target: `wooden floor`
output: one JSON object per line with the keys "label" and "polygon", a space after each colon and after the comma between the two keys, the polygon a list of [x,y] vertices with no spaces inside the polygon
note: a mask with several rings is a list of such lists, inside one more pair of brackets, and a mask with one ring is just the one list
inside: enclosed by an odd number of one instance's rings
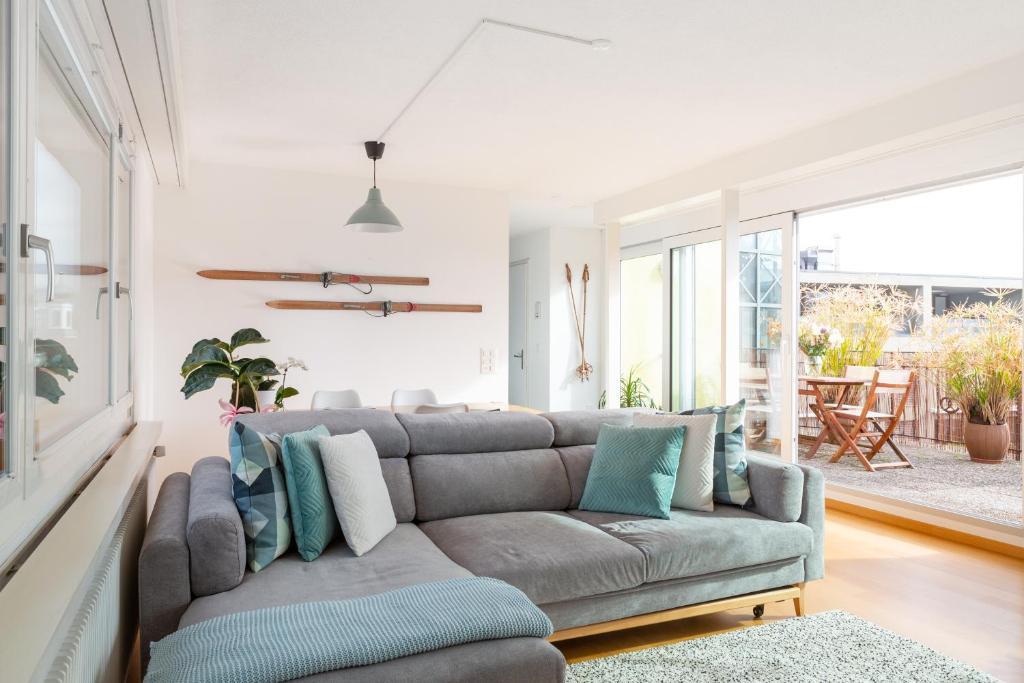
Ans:
{"label": "wooden floor", "polygon": [[[1005,681],[1024,683],[1024,561],[871,521],[842,512],[828,510],[826,530],[826,579],[807,584],[807,614],[836,609],[844,610],[966,662]],[[570,662],[579,661],[771,622],[794,615],[792,602],[768,605],[763,619],[756,623],[747,609],[556,643]]]}

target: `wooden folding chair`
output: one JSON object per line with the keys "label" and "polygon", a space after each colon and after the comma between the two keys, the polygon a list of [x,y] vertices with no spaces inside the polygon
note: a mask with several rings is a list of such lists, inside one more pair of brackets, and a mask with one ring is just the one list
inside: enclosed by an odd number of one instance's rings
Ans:
{"label": "wooden folding chair", "polygon": [[[862,406],[856,407],[841,406],[827,412],[827,416],[842,443],[829,462],[835,463],[849,450],[860,460],[866,470],[873,471],[884,468],[914,467],[906,455],[891,436],[900,423],[913,389],[916,378],[916,372],[903,370],[884,370],[875,372]],[[898,458],[899,462],[874,464],[870,462],[887,443]],[[880,396],[886,396],[892,408],[891,412],[881,412],[873,409]],[[866,446],[866,453],[861,447]]]}

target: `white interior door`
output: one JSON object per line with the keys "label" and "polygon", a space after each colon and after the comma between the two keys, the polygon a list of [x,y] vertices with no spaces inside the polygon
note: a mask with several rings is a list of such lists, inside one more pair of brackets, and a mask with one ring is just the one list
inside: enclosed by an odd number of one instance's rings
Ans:
{"label": "white interior door", "polygon": [[509,363],[508,400],[510,404],[525,406],[529,405],[526,363],[528,312],[527,278],[528,260],[510,264],[509,279]]}

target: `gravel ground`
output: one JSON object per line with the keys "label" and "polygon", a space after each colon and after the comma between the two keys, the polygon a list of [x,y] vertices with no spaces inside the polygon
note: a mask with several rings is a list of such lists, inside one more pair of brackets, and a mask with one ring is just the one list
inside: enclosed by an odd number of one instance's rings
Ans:
{"label": "gravel ground", "polygon": [[[1020,462],[1009,457],[1004,463],[995,465],[970,462],[967,454],[918,445],[900,445],[915,468],[882,469],[876,472],[866,472],[855,457],[847,454],[835,465],[827,461],[836,452],[833,446],[823,445],[814,459],[804,458],[809,446],[800,444],[800,462],[822,470],[828,482],[862,489],[871,493],[1015,525],[1022,525],[1022,470]],[[874,462],[894,462],[898,460],[887,447],[875,457]]]}

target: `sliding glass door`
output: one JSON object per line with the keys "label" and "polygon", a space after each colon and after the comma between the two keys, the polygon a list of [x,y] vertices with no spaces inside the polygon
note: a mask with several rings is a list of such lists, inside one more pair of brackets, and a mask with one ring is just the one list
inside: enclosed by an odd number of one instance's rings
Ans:
{"label": "sliding glass door", "polygon": [[[721,227],[700,230],[662,240],[662,257],[670,276],[666,283],[666,356],[670,359],[666,373],[665,403],[673,412],[721,404],[726,396],[738,396],[746,401],[745,435],[747,448],[793,460],[796,448],[795,397],[797,393],[794,354],[796,316],[794,226],[791,212],[739,223],[739,240],[724,241]],[[729,307],[725,299],[726,259],[738,265],[738,301]],[[738,372],[730,374],[723,366],[738,360]],[[738,348],[725,348],[727,339],[738,339]],[[726,243],[739,246],[725,254]],[[738,334],[726,334],[731,325]]]}
{"label": "sliding glass door", "polygon": [[740,223],[738,263],[739,291],[739,396],[747,401],[744,434],[748,450],[778,455],[791,461],[796,449],[795,399],[797,382],[793,359],[796,307],[794,280],[793,214],[786,213]]}
{"label": "sliding glass door", "polygon": [[651,330],[661,330],[663,314],[663,260],[659,245],[655,244],[654,249],[644,246],[623,254],[620,264],[620,363],[622,377],[620,384],[620,405],[627,407],[645,407],[660,408],[662,404],[663,370],[663,348],[661,335]]}
{"label": "sliding glass door", "polygon": [[665,241],[671,270],[670,299],[670,351],[671,362],[669,403],[672,410],[684,410],[720,403],[722,395],[722,243],[720,239],[707,239],[708,235],[702,232]]}

